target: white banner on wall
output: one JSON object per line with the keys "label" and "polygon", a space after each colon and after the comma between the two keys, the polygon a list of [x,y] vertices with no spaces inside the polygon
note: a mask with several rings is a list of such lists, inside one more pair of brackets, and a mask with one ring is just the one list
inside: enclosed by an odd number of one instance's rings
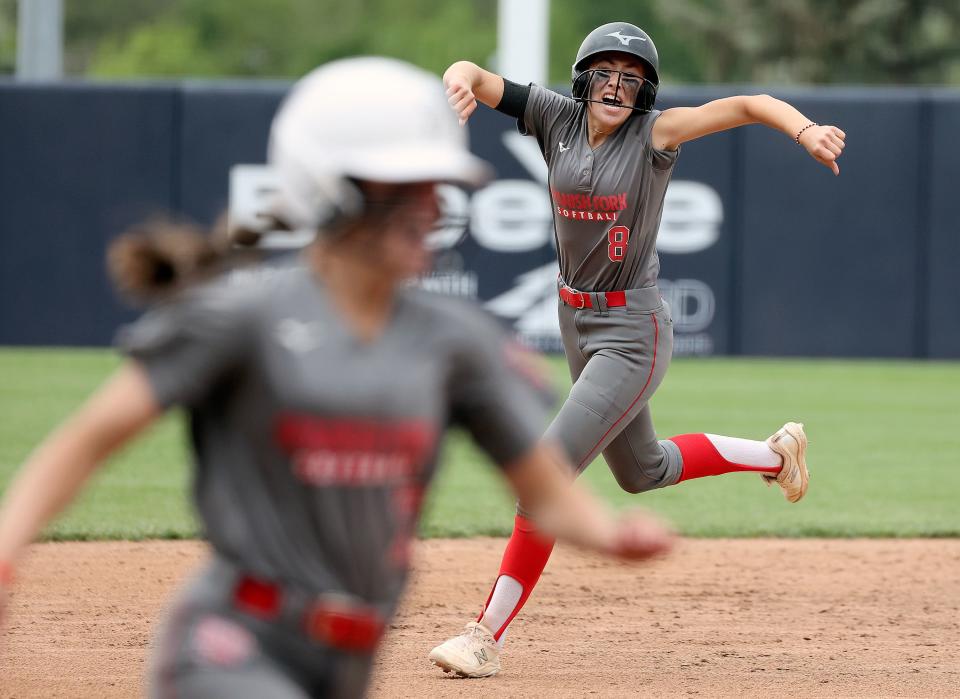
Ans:
{"label": "white banner on wall", "polygon": [[[522,341],[543,351],[562,351],[556,308],[557,262],[542,263],[542,255],[531,255],[554,242],[551,203],[546,189],[547,170],[535,141],[511,131],[503,135],[504,146],[529,173],[532,179],[499,179],[472,193],[444,184],[439,189],[444,218],[452,223],[441,226],[429,239],[438,260],[434,272],[421,281],[423,286],[434,291],[474,298],[479,296],[481,270],[474,269],[457,248],[466,235],[486,251],[509,256],[526,255],[532,258],[531,268],[519,274],[503,290],[482,301],[490,311],[510,322]],[[719,241],[723,219],[723,203],[717,191],[702,182],[676,179],[667,190],[657,246],[662,253],[689,254],[708,249]],[[264,214],[276,192],[276,179],[266,165],[236,165],[230,173],[230,224],[267,232],[261,245],[268,248],[297,248],[312,239],[309,233],[269,232],[270,218]],[[675,354],[712,354],[714,345],[708,330],[715,316],[716,304],[714,291],[702,279],[660,279],[660,291],[671,307],[674,320]]]}

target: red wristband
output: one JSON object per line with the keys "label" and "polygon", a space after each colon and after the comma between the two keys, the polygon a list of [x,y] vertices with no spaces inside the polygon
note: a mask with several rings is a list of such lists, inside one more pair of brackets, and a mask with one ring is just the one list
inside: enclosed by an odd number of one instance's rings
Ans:
{"label": "red wristband", "polygon": [[0,561],[0,585],[7,586],[11,585],[14,581],[13,566],[11,563],[4,561]]}

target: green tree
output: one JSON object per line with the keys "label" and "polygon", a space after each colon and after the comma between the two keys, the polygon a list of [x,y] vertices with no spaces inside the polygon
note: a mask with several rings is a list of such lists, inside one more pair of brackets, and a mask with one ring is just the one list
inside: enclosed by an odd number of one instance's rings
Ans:
{"label": "green tree", "polygon": [[400,57],[438,72],[459,56],[485,62],[495,42],[496,4],[482,0],[441,3],[429,0],[410,0],[400,3],[383,0],[355,0],[351,2],[324,0],[169,0],[133,27],[125,27],[103,39],[90,60],[87,71],[91,75],[109,77],[148,75],[177,76],[204,75],[267,76],[296,76],[321,63],[348,55],[377,53]]}
{"label": "green tree", "polygon": [[66,74],[83,74],[102,42],[113,40],[151,21],[154,16],[169,10],[174,0],[64,0],[64,66]]}
{"label": "green tree", "polygon": [[703,63],[703,78],[709,82],[882,83],[943,83],[960,78],[960,3],[923,0],[782,0],[655,0],[659,15],[669,22],[678,36],[710,48],[709,60]]}
{"label": "green tree", "polygon": [[16,57],[16,0],[0,0],[0,75],[11,74],[15,71]]}
{"label": "green tree", "polygon": [[[439,73],[454,60],[467,59],[487,66],[496,49],[497,1],[487,0],[65,0],[66,74],[129,78],[156,76],[297,76],[319,64],[345,55],[384,54],[402,58]],[[663,83],[738,82],[771,83],[960,83],[960,0],[607,0],[596,4],[579,0],[551,0],[549,81],[562,84],[570,80],[570,68],[582,38],[594,27],[613,20],[631,21],[649,32],[658,46]],[[0,74],[13,72],[15,62],[16,0],[0,0]]]}

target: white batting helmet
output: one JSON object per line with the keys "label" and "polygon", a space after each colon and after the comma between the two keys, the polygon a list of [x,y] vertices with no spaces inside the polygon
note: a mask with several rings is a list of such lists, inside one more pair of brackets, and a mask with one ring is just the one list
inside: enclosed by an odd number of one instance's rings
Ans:
{"label": "white batting helmet", "polygon": [[279,179],[280,191],[274,213],[291,227],[317,229],[340,217],[358,216],[363,210],[363,198],[350,179],[386,183],[409,183],[431,181],[478,185],[490,177],[490,165],[468,152],[467,135],[448,104],[441,80],[433,74],[398,60],[376,57],[342,59],[317,68],[295,84],[274,118],[271,128],[268,159]]}

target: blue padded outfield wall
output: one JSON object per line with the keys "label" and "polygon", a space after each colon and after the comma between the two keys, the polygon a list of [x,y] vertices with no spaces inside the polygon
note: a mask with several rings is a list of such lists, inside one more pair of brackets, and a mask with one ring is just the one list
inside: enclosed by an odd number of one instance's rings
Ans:
{"label": "blue padded outfield wall", "polygon": [[[668,195],[659,239],[663,293],[674,309],[677,355],[721,354],[960,358],[960,93],[955,91],[831,88],[814,90],[772,90],[819,122],[839,124],[849,136],[838,179],[786,137],[757,126],[685,144]],[[263,164],[269,123],[287,84],[263,82],[114,85],[76,84],[29,86],[0,82],[0,345],[105,345],[118,325],[136,316],[113,295],[104,273],[104,246],[128,225],[151,216],[172,212],[209,224],[232,203],[228,173],[234,164]],[[477,192],[447,191],[450,211],[471,215],[467,234],[450,233],[451,248],[439,243],[437,271],[426,282],[431,288],[478,297],[531,344],[547,350],[558,350],[555,286],[556,273],[545,171],[534,140],[519,137],[510,118],[481,108],[470,121],[472,149],[495,164],[498,179]],[[663,89],[659,107],[692,105],[747,89]]]}

